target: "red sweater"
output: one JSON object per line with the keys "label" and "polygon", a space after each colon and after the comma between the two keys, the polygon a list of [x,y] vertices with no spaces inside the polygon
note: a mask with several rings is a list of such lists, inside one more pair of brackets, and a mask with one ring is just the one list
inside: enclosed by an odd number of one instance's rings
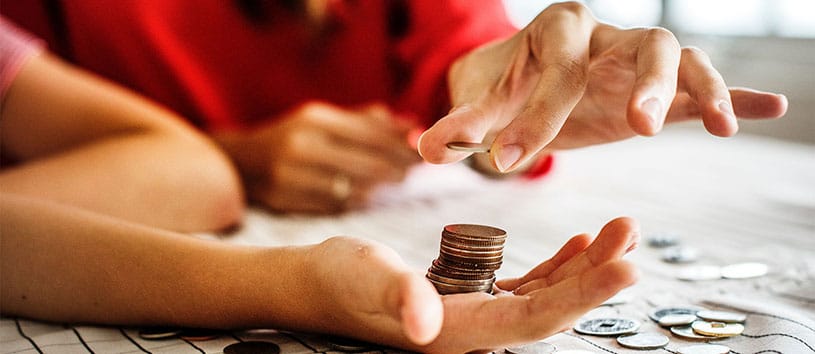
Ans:
{"label": "red sweater", "polygon": [[262,2],[266,19],[254,21],[241,10],[236,1],[220,0],[69,0],[29,0],[3,2],[3,14],[47,41],[52,48],[75,63],[132,88],[171,108],[206,130],[246,127],[271,119],[306,101],[316,99],[349,106],[376,101],[386,102],[399,112],[415,117],[420,124],[429,125],[448,110],[448,97],[445,84],[447,67],[460,55],[487,41],[508,36],[516,31],[507,18],[500,0],[331,0],[325,34],[308,33],[305,18],[277,1]]}

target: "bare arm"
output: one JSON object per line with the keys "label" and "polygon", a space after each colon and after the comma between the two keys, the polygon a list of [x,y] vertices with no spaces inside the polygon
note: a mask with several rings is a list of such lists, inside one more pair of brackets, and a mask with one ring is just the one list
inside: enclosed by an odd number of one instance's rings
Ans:
{"label": "bare arm", "polygon": [[58,201],[129,220],[179,231],[199,231],[225,227],[238,220],[242,212],[242,194],[238,178],[226,157],[210,142],[187,126],[174,114],[128,91],[64,63],[48,54],[30,58],[13,83],[3,103],[0,121],[3,153],[21,162],[18,166],[3,169],[0,173],[0,188],[3,192],[23,194]]}

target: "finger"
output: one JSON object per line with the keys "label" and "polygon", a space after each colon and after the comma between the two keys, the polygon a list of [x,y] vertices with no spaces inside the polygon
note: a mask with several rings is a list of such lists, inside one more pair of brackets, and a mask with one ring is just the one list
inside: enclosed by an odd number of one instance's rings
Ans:
{"label": "finger", "polygon": [[270,176],[270,186],[265,192],[267,201],[272,202],[277,207],[283,207],[286,211],[309,212],[335,212],[344,210],[349,207],[362,204],[368,197],[370,186],[345,176],[348,190],[345,195],[340,196],[336,195],[336,179],[338,175],[334,172],[329,172],[323,169],[300,165],[294,165],[281,163],[276,165]]}
{"label": "finger", "polygon": [[438,336],[441,330],[443,321],[443,308],[441,300],[434,287],[424,277],[408,272],[402,274],[397,281],[398,302],[394,308],[396,317],[400,319],[406,337],[414,343],[420,345],[424,345],[429,343]]}
{"label": "finger", "polygon": [[294,153],[299,158],[298,163],[315,168],[319,168],[348,176],[354,180],[368,183],[397,182],[404,179],[408,169],[411,165],[389,159],[385,156],[374,153],[370,150],[359,146],[339,145],[334,141],[324,139],[314,138],[310,146],[297,149]]}
{"label": "finger", "polygon": [[707,55],[699,49],[690,47],[682,49],[681,62],[679,73],[679,88],[687,92],[697,105],[706,129],[714,135],[725,137],[734,135],[738,129],[738,125],[731,100],[730,94],[722,76],[716,71]]}
{"label": "finger", "polygon": [[466,158],[471,153],[451,150],[446,145],[450,142],[465,142],[480,143],[490,129],[493,122],[490,115],[471,105],[463,105],[454,109],[446,116],[437,121],[433,126],[420,135],[417,144],[419,154],[425,161],[435,164],[451,163]]}
{"label": "finger", "polygon": [[[788,105],[788,99],[783,95],[744,88],[731,88],[729,91],[735,114],[738,118],[757,119],[777,118],[783,116],[786,112]],[[672,122],[676,122],[700,118],[700,110],[695,100],[686,94],[678,94],[669,113],[668,120]]]}
{"label": "finger", "polygon": [[[445,297],[445,322],[443,332],[461,334],[456,342],[450,344],[451,347],[470,349],[462,352],[479,349],[500,347],[538,340],[554,334],[589,310],[597,306],[620,290],[634,283],[637,277],[636,271],[632,265],[624,261],[614,261],[589,270],[548,288],[541,289],[527,296],[505,296],[487,299],[481,294],[459,294]],[[478,326],[471,325],[478,322]]]}
{"label": "finger", "polygon": [[542,69],[537,85],[520,113],[504,129],[499,132],[492,144],[490,154],[496,168],[502,172],[509,172],[522,165],[555,138],[570,113],[583,95],[588,79],[589,46],[593,29],[596,24],[591,14],[583,6],[569,5],[564,7],[564,11],[551,12],[551,17],[536,22],[543,28],[529,29],[534,35],[530,39],[530,52],[540,64]]}
{"label": "finger", "polygon": [[418,162],[418,158],[407,142],[407,130],[401,129],[392,116],[385,119],[383,109],[378,107],[369,107],[367,112],[374,112],[374,114],[362,114],[326,104],[311,104],[304,107],[300,113],[309,119],[317,130],[326,132],[333,139],[344,141],[346,145],[367,147],[368,154],[385,156],[400,161]]}
{"label": "finger", "polygon": [[598,236],[582,253],[570,259],[546,276],[532,280],[523,284],[513,291],[518,295],[524,295],[541,288],[555,284],[569,277],[579,274],[604,263],[621,258],[626,252],[637,244],[639,239],[639,228],[633,219],[622,217],[611,221],[603,227]]}
{"label": "finger", "polygon": [[656,134],[662,127],[670,104],[676,94],[677,78],[680,59],[680,46],[672,33],[662,28],[635,30],[641,33],[642,38],[641,43],[637,51],[636,64],[636,77],[627,109],[627,117],[629,125],[637,134],[649,136]]}
{"label": "finger", "polygon": [[557,253],[553,257],[537,266],[521,278],[507,279],[503,279],[496,282],[495,285],[502,289],[511,291],[517,288],[523,284],[539,278],[545,278],[553,271],[562,265],[567,261],[586,249],[591,244],[591,237],[586,234],[581,234],[573,237],[565,243]]}

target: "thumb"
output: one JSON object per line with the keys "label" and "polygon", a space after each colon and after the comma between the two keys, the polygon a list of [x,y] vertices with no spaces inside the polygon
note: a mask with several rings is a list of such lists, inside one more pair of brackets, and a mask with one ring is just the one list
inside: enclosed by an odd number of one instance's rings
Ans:
{"label": "thumb", "polygon": [[411,272],[407,272],[400,275],[396,285],[397,300],[391,309],[394,316],[399,319],[405,336],[412,342],[418,345],[426,345],[433,341],[440,333],[443,321],[443,307],[441,299],[432,284],[421,276]]}
{"label": "thumb", "polygon": [[439,120],[419,137],[418,146],[419,154],[428,162],[436,164],[450,163],[462,160],[471,154],[467,152],[455,151],[447,148],[447,143],[454,142],[462,142],[481,143],[492,127],[493,123],[493,115],[471,105],[462,105],[451,110],[449,114]]}

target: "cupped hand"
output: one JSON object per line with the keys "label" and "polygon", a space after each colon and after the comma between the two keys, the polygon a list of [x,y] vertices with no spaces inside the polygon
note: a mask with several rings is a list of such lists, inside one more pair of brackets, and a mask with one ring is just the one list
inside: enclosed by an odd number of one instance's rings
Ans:
{"label": "cupped hand", "polygon": [[411,272],[394,251],[380,244],[344,237],[330,239],[317,247],[313,258],[321,260],[314,265],[323,301],[316,306],[331,318],[317,328],[331,333],[422,352],[439,353],[461,353],[479,350],[489,350],[533,341],[548,337],[568,327],[581,316],[636,280],[637,274],[632,265],[620,258],[635,247],[639,238],[638,227],[632,219],[620,218],[607,223],[594,241],[586,234],[573,237],[550,259],[542,263],[522,277],[497,281],[495,294],[473,293],[439,296],[423,275]]}
{"label": "cupped hand", "polygon": [[468,154],[447,149],[445,144],[452,141],[491,142],[491,157],[494,167],[503,172],[513,170],[542,150],[566,149],[616,141],[638,135],[654,135],[667,123],[701,118],[707,130],[713,135],[726,137],[735,134],[738,128],[736,118],[775,118],[785,114],[787,103],[785,96],[742,88],[729,88],[703,51],[692,47],[682,48],[671,32],[661,28],[622,29],[598,22],[584,5],[572,2],[555,4],[546,9],[529,25],[511,38],[486,45],[459,59],[451,68],[448,78],[453,108],[449,114],[424,133],[420,141],[419,150],[424,159],[432,163],[447,163],[464,159]]}
{"label": "cupped hand", "polygon": [[250,198],[276,211],[289,212],[328,213],[343,211],[364,205],[374,188],[380,184],[402,181],[409,168],[421,161],[414,148],[410,148],[407,137],[412,125],[396,118],[384,105],[374,104],[353,110],[318,102],[311,102],[293,110],[280,120],[263,127],[251,134],[245,145],[254,162],[240,167],[245,177]]}

